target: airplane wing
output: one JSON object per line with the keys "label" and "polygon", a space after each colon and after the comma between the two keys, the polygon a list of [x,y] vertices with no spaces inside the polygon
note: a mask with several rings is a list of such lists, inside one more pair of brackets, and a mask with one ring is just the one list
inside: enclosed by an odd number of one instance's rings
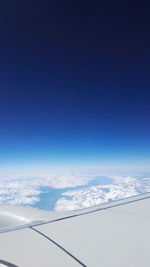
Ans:
{"label": "airplane wing", "polygon": [[11,206],[0,206],[0,266],[21,267],[32,267],[36,266],[43,267],[81,266],[124,267],[150,267],[150,193],[141,195],[110,203],[82,210],[70,212],[53,212],[41,211],[36,209],[30,208]]}

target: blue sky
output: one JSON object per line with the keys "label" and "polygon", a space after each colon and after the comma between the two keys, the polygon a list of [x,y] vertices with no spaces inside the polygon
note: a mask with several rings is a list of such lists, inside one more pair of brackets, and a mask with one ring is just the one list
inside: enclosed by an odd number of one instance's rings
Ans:
{"label": "blue sky", "polygon": [[149,63],[150,56],[148,47],[149,33],[148,25],[150,25],[149,14],[146,6],[122,5],[117,3],[108,10],[105,3],[83,6],[62,6],[61,2],[57,2],[54,9],[46,0],[35,13],[35,4],[31,1],[30,8],[25,4],[2,4],[2,32],[0,46],[0,54],[1,58],[0,67],[0,165],[2,173],[11,173],[11,170],[17,169],[21,172],[25,170],[54,167],[87,166],[103,166],[112,165],[116,166],[129,165],[137,166],[142,164],[143,168],[149,168],[150,148],[150,100]]}

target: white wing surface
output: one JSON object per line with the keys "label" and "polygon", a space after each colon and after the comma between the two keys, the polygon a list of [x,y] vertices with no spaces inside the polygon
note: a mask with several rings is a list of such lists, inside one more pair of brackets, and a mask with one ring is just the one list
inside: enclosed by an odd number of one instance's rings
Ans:
{"label": "white wing surface", "polygon": [[41,267],[81,266],[124,267],[150,267],[150,193],[148,193],[123,200],[114,202],[107,204],[98,206],[80,211],[68,212],[48,212],[30,208],[11,206],[0,206],[0,266]]}

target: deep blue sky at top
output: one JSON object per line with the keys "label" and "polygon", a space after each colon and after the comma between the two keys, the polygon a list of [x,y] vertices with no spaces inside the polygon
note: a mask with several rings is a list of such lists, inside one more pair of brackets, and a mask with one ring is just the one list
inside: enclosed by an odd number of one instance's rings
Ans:
{"label": "deep blue sky at top", "polygon": [[146,1],[31,1],[11,1],[5,0],[0,3],[0,164],[11,163],[17,164],[26,162],[51,163],[76,162],[94,164],[101,162],[141,161],[150,157],[150,80],[149,76],[150,64],[150,4]]}

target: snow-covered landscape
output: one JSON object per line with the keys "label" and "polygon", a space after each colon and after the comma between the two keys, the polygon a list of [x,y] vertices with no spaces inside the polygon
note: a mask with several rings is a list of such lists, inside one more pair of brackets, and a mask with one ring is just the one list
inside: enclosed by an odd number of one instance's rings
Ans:
{"label": "snow-covered landscape", "polygon": [[69,173],[61,175],[49,175],[38,177],[21,177],[15,178],[1,179],[0,184],[0,204],[10,204],[15,205],[30,206],[48,210],[55,210],[59,211],[68,210],[75,210],[97,205],[116,200],[125,198],[150,191],[150,177],[143,177],[139,176],[135,177],[131,176],[107,176],[103,175],[98,172],[90,172],[85,172]]}

